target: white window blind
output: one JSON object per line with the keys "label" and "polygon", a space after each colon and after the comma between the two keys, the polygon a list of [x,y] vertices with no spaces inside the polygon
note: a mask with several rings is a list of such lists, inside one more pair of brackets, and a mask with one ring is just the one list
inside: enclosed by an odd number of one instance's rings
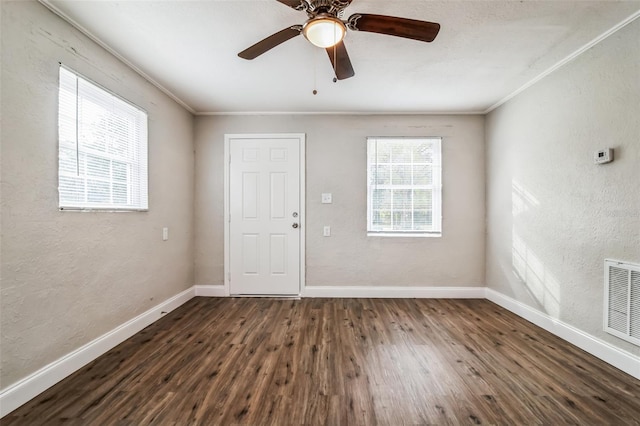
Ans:
{"label": "white window blind", "polygon": [[368,235],[427,236],[441,236],[441,138],[432,137],[426,138],[392,138],[368,137],[367,142],[368,198],[367,202],[368,212]]}
{"label": "white window blind", "polygon": [[58,185],[60,209],[148,210],[147,167],[147,114],[137,107],[110,93],[61,66],[60,70],[58,123],[59,127],[59,156]]}

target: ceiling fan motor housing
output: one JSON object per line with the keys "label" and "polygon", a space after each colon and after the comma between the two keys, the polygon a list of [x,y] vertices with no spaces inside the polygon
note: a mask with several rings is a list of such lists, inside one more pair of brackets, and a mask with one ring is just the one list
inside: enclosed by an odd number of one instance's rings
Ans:
{"label": "ceiling fan motor housing", "polygon": [[347,1],[343,0],[301,0],[304,9],[311,19],[321,13],[325,13],[337,17],[342,17],[344,10],[351,2],[350,0]]}

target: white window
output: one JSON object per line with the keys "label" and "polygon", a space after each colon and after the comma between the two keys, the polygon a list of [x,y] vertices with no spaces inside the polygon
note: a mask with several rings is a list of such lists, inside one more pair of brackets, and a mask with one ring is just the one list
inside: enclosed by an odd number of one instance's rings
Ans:
{"label": "white window", "polygon": [[148,210],[147,181],[147,114],[137,107],[110,93],[61,66],[60,71],[58,124],[59,128],[58,172],[59,209]]}
{"label": "white window", "polygon": [[441,138],[430,137],[426,138],[404,138],[368,137],[367,142],[368,195],[367,199],[368,217],[368,235],[393,236],[441,236]]}

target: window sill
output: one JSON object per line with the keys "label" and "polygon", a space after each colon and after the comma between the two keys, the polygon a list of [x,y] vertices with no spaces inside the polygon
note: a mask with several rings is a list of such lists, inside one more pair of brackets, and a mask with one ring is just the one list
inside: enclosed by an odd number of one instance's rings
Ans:
{"label": "window sill", "polygon": [[404,233],[382,232],[368,232],[367,235],[369,237],[389,237],[412,238],[438,238],[442,237],[442,233]]}

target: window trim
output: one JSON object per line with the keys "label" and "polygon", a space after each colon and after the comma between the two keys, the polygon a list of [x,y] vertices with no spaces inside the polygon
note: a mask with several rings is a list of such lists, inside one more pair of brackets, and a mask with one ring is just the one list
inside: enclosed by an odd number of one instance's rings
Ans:
{"label": "window trim", "polygon": [[[367,146],[366,145],[367,188],[367,221],[366,228],[368,237],[386,237],[429,238],[434,238],[442,237],[442,144],[443,138],[440,136],[403,136],[399,137],[391,136],[370,136],[366,138]],[[440,173],[435,173],[433,182],[430,186],[432,191],[432,220],[437,231],[417,231],[413,230],[405,231],[377,231],[371,230],[372,226],[372,219],[373,211],[372,207],[371,172],[371,164],[369,161],[369,143],[379,140],[428,140],[437,141],[438,149],[438,162],[434,165],[440,169]],[[435,205],[439,209],[433,209]]]}
{"label": "window trim", "polygon": [[[135,173],[141,173],[145,176],[138,180],[138,185],[142,187],[138,196],[145,200],[142,206],[138,206],[130,204],[120,207],[112,204],[106,205],[102,205],[85,202],[84,205],[71,205],[68,201],[64,202],[60,197],[60,178],[67,175],[61,174],[60,167],[60,154],[63,147],[59,130],[57,137],[57,150],[58,210],[63,211],[86,212],[111,212],[115,213],[138,212],[145,212],[149,211],[149,131],[148,127],[149,119],[147,110],[141,107],[91,79],[69,67],[59,62],[58,81],[58,95],[59,97],[62,83],[61,76],[61,69],[76,76],[76,78],[82,80],[112,97],[128,105],[144,115],[144,123],[141,129],[142,133],[141,138],[144,142],[143,152],[137,165],[139,170]],[[60,129],[60,99],[58,99],[57,125]],[[76,135],[76,151],[78,156],[75,160],[79,163],[80,159],[79,154],[78,141]],[[117,156],[105,155],[103,158],[113,161]],[[81,151],[85,153],[91,153],[92,149],[90,148]],[[129,163],[130,158],[120,160],[123,162]],[[130,181],[126,185],[131,186]],[[76,115],[76,126],[78,121]]]}

